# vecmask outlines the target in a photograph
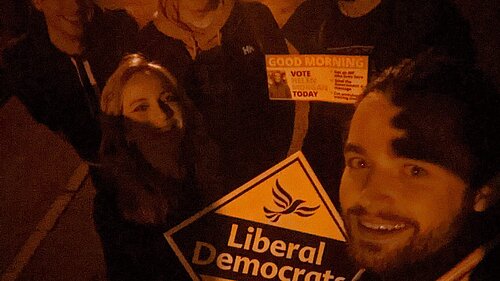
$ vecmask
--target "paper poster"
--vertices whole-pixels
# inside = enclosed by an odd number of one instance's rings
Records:
[[[320,55],[266,55],[266,67],[268,79],[269,98],[273,100],[288,100],[321,101],[350,104],[355,103],[367,84],[368,78],[368,56],[364,55],[342,55],[322,54]]]
[[[184,222],[165,233],[165,236],[193,280],[207,281],[224,280],[250,280],[315,281],[331,280],[336,281],[351,280],[355,271],[347,258],[344,227],[340,216],[302,154],[298,152],[266,172],[232,192]]]

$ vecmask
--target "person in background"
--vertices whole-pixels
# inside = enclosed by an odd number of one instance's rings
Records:
[[[472,63],[475,56],[475,51],[470,37],[468,24],[462,17],[453,3],[447,0],[430,1],[364,0],[307,0],[299,6],[283,27],[283,32],[288,41],[303,54],[365,55],[369,57],[367,69],[369,81],[387,67],[398,63],[405,58],[412,58],[421,52],[431,48],[441,49],[457,59]],[[342,150],[345,130],[354,111],[353,105],[348,104],[317,102],[310,102],[308,131],[304,139],[302,149],[322,183],[327,187],[334,202],[338,204],[338,188],[343,167]]]
[[[282,28],[286,38],[301,53],[307,54],[322,53],[331,53],[351,55],[370,55],[370,74],[378,74],[387,67],[398,63],[404,58],[411,58],[431,47],[441,47],[454,57],[469,61],[474,58],[475,52],[469,32],[469,25],[462,16],[454,3],[448,0],[429,1],[361,0],[306,0],[300,5]]]
[[[109,280],[188,280],[187,274],[165,239],[163,233],[222,195],[221,187],[222,183],[217,171],[218,153],[217,149],[204,130],[200,115],[170,72],[159,65],[149,62],[142,56],[135,54],[126,56],[106,84],[101,99],[103,137],[100,153],[100,172],[113,196],[106,206],[101,205],[104,210],[99,225],[101,229]]]
[[[349,254],[357,264],[367,270],[359,280],[500,280],[500,271],[498,267],[500,234],[499,222],[500,214],[499,194],[500,140],[498,109],[500,102],[498,92],[490,81],[469,65],[438,53],[429,52],[388,69],[368,87],[353,116],[344,150],[345,167],[340,186],[340,204],[348,235]]]
[[[118,63],[121,57],[132,45],[132,39],[137,31],[137,24],[122,11],[102,11],[89,0],[33,0],[31,15],[27,28],[29,32],[14,46],[4,51],[3,56],[5,71],[6,90],[10,95],[18,97],[36,121],[45,125],[53,131],[58,132],[73,146],[82,159],[92,162],[96,159],[100,141],[100,131],[97,119],[99,90]]]
[[[108,215],[105,208],[113,198],[109,193],[105,182],[101,180],[94,165],[98,158],[101,136],[101,131],[98,117],[100,113],[99,106],[100,91],[108,77],[116,67],[124,53],[134,45],[133,39],[138,30],[136,22],[123,11],[110,11],[102,10],[89,0],[33,0],[27,34],[14,45],[3,53],[5,91],[10,95],[17,97],[26,107],[34,119],[69,142],[81,158],[90,164],[89,172],[96,190],[94,205],[94,222],[101,239],[107,235],[101,231],[110,229],[100,225]]]
[[[257,2],[226,0],[177,0],[171,1],[159,0],[159,8],[153,21],[143,28],[140,35],[138,50],[172,71],[202,114],[206,123],[210,137],[217,141],[221,149],[222,168],[226,174],[226,181],[228,191],[241,185],[285,158],[290,144],[293,128],[294,103],[289,101],[270,101],[267,86],[267,77],[265,69],[265,54],[287,53],[287,47],[273,16],[267,7]]]

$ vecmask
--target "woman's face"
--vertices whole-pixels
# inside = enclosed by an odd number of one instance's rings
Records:
[[[128,118],[125,123],[127,140],[135,145],[147,162],[157,171],[168,177],[179,179],[183,178],[185,174],[181,159],[182,149],[181,145],[184,135],[184,128],[182,107],[180,102],[178,96],[173,93],[169,84],[156,73],[145,72],[133,74],[130,79],[125,85],[123,89],[123,115]]]
[[[179,98],[171,91],[166,82],[154,73],[146,72],[133,74],[129,80],[125,85],[123,89],[123,115],[133,121],[144,124],[148,124],[163,131],[169,131],[175,128],[182,129],[184,125],[183,122],[183,114]]]

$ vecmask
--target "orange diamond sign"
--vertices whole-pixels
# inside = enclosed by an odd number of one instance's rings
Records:
[[[317,179],[302,153],[298,152],[216,202],[184,222],[165,233],[165,237],[174,250],[193,280],[207,281],[250,280],[311,281],[336,281],[351,280],[356,270],[347,260],[344,227],[340,216]]]

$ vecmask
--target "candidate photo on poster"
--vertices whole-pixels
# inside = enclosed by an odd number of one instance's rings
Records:
[[[269,74],[268,81],[269,97],[272,99],[290,99],[291,97],[291,92],[286,79],[286,73],[283,71],[274,71]]]

